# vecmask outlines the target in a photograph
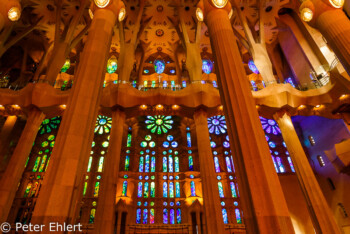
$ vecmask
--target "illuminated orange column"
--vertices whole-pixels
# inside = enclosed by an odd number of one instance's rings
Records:
[[[275,114],[274,118],[277,122],[281,130],[282,135],[293,162],[300,185],[306,199],[306,201],[309,205],[309,209],[316,233],[333,233],[331,234],[341,233],[338,226],[335,221],[333,214],[329,207],[321,189],[317,181],[306,155],[300,142],[293,125],[291,118],[287,112],[282,111]]]
[[[108,152],[104,165],[104,172],[103,177],[101,183],[97,208],[95,222],[95,229],[96,233],[113,233],[115,225],[115,214],[116,196],[118,179],[120,159],[122,145],[122,141],[125,119],[125,113],[121,110],[118,109],[112,112],[112,127],[110,137]],[[117,219],[121,218],[120,214]]]
[[[94,132],[94,128],[96,120],[101,97],[104,78],[107,61],[107,57],[110,47],[113,26],[115,25],[117,8],[113,5],[103,9],[96,9],[94,15],[76,75],[76,77],[58,133],[48,169],[44,178],[40,193],[38,197],[36,206],[34,210],[31,222],[37,224],[46,224],[45,228],[48,228],[50,222],[67,223],[75,224],[74,218],[79,211],[79,199],[82,195],[83,174],[87,167]],[[43,229],[43,233],[48,233],[47,229]]]
[[[27,159],[30,153],[39,128],[41,124],[44,119],[44,114],[39,110],[34,108],[29,112],[27,121],[24,129],[19,140],[7,167],[2,178],[0,182],[0,223],[5,222],[9,213],[11,207],[20,181],[24,170]]]
[[[210,143],[208,126],[207,115],[206,111],[199,109],[194,114],[194,120],[196,128],[197,143],[199,159],[200,167],[200,173],[202,182],[203,198],[203,204],[205,216],[206,224],[206,229],[208,234],[215,233],[225,233],[225,231],[222,214],[219,194],[217,181],[212,153]]]
[[[206,21],[209,31],[211,43],[214,55],[221,99],[224,107],[231,147],[232,154],[237,172],[245,225],[248,233],[279,233],[283,234],[294,233],[293,227],[287,206],[279,180],[272,161],[270,153],[255,105],[254,101],[245,72],[230,21],[228,15],[230,9],[229,2],[226,8],[220,9],[214,7],[209,0],[205,0],[204,4]]]
[[[301,5],[300,9],[307,8],[313,11],[313,19],[309,22],[310,26],[317,28],[322,34],[339,59],[341,63],[350,76],[350,21],[343,10],[335,8],[330,4],[330,1],[324,0],[308,0]]]
[[[17,116],[8,116],[1,130],[0,135],[0,170],[1,170],[6,167],[7,158],[5,158],[6,150],[9,146],[11,136],[10,136],[13,129],[17,120]]]

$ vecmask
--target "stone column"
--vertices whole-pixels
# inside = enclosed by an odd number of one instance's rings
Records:
[[[122,141],[125,119],[125,113],[121,110],[118,109],[112,112],[112,127],[110,137],[110,142],[108,150],[108,154],[106,158],[103,177],[101,182],[100,191],[97,208],[95,222],[95,233],[113,233],[115,224],[115,211],[117,186],[119,170],[121,149],[122,147]],[[119,217],[122,215],[118,215],[118,221]]]
[[[1,130],[0,135],[0,171],[5,167],[7,159],[5,158],[6,150],[9,146],[10,140],[11,140],[11,136],[10,136],[13,129],[17,120],[17,116],[8,116]]]
[[[203,202],[204,210],[206,221],[207,234],[221,233],[225,233],[225,231],[222,214],[221,208],[218,188],[214,164],[213,157],[210,144],[209,133],[207,119],[207,115],[204,110],[198,109],[194,114],[194,120],[196,128],[197,142],[201,177],[202,181],[203,197]]]
[[[26,161],[30,153],[39,128],[41,124],[44,119],[44,115],[39,109],[34,108],[29,112],[27,121],[24,129],[7,167],[2,178],[0,182],[0,223],[5,222],[9,213],[11,207],[20,181],[25,168]]]
[[[341,233],[338,226],[335,221],[333,214],[329,207],[315,176],[305,153],[294,128],[291,118],[287,112],[282,111],[275,113],[274,118],[278,124],[281,130],[283,138],[285,142],[291,158],[293,162],[299,182],[307,203],[316,233]]]
[[[204,0],[206,23],[208,27],[213,51],[220,90],[219,88],[221,98],[224,108],[230,141],[232,154],[237,172],[242,206],[244,213],[244,220],[246,227],[248,233],[284,233],[282,234],[294,233],[294,231],[288,209],[278,177],[273,165],[272,160],[255,104],[245,72],[230,21],[228,15],[231,8],[228,4],[224,9],[215,9],[209,0]]]
[[[37,224],[46,224],[43,233],[48,233],[47,229],[50,222],[67,223],[75,224],[75,220],[71,220],[79,211],[79,199],[82,195],[82,184],[84,171],[86,170],[90,153],[96,119],[101,97],[104,78],[112,34],[112,29],[115,24],[118,10],[114,5],[119,2],[116,0],[105,8],[101,9],[95,7],[94,15],[76,76],[75,82],[72,88],[60,128],[57,135],[55,146],[53,150],[51,158],[33,214],[31,222]]]
[[[313,18],[308,24],[313,27],[317,28],[322,34],[325,38],[339,59],[341,63],[350,76],[350,22],[345,13],[341,8],[339,9],[332,7],[328,0],[310,0],[304,1],[300,8],[301,9],[307,7],[313,11]]]

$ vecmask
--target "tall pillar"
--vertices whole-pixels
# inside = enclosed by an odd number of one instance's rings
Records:
[[[230,141],[232,154],[237,172],[237,178],[239,183],[241,199],[244,215],[244,220],[248,233],[284,233],[282,234],[294,233],[294,231],[288,209],[278,177],[273,165],[271,156],[259,118],[254,101],[245,72],[230,21],[228,15],[231,8],[228,4],[225,8],[219,9],[214,7],[209,0],[205,0],[204,4],[206,21],[209,31],[211,44],[214,54],[216,69],[218,77],[221,98],[224,108]]]
[[[350,76],[350,22],[345,13],[342,9],[337,9],[331,6],[328,0],[309,0],[303,2],[299,9],[308,8],[313,11],[313,19],[309,22],[310,26],[317,28],[322,34],[325,38],[339,59],[341,63]]]
[[[5,157],[6,151],[7,147],[8,148],[11,138],[11,136],[10,136],[13,129],[17,120],[17,116],[8,116],[1,130],[0,135],[0,171],[5,167],[7,160]]]
[[[39,110],[34,108],[29,112],[27,121],[24,129],[21,135],[17,145],[9,162],[0,183],[0,223],[5,222],[9,213],[11,207],[20,181],[25,168],[26,161],[30,153],[39,128],[41,124],[44,119],[44,114]]]
[[[301,144],[295,130],[291,119],[288,113],[284,111],[275,113],[274,118],[278,124],[281,130],[283,138],[285,142],[291,158],[293,162],[300,185],[306,199],[313,222],[316,233],[341,233],[338,226],[335,221],[334,217],[320,188],[309,162]]]
[[[75,220],[71,220],[79,211],[79,197],[81,197],[82,189],[83,174],[86,169],[88,162],[97,114],[100,102],[105,72],[111,40],[113,27],[116,21],[116,13],[119,11],[115,5],[119,1],[115,0],[104,9],[96,7],[86,43],[81,58],[76,76],[76,80],[73,86],[56,140],[51,158],[33,214],[31,222],[37,224],[42,224],[46,225],[42,233],[48,233],[49,222],[68,223],[75,224]]]
[[[103,177],[101,183],[97,209],[95,221],[95,233],[113,233],[115,224],[115,213],[116,197],[119,168],[123,134],[125,119],[125,113],[121,110],[118,109],[112,112],[112,127],[110,137],[110,142],[106,159]],[[118,221],[121,216],[121,213],[118,217]]]
[[[199,158],[201,178],[202,182],[203,197],[203,201],[204,211],[206,219],[206,228],[208,234],[221,233],[225,233],[225,230],[223,221],[221,208],[218,188],[213,158],[210,143],[208,125],[207,119],[207,115],[205,111],[199,108],[194,114],[194,120],[196,128],[197,142]]]

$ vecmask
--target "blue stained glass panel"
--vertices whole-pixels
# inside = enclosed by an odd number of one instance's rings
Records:
[[[149,155],[146,155],[145,158],[145,172],[149,172],[149,169],[150,159]]]
[[[145,157],[140,157],[139,166],[139,172],[143,172],[144,158]]]
[[[236,220],[238,224],[242,223],[241,215],[240,214],[240,210],[236,208],[235,210]]]
[[[218,157],[214,157],[214,161],[215,169],[216,172],[220,172],[220,169]]]
[[[155,167],[156,161],[155,163],[155,159],[154,155],[151,159],[151,172],[155,172]]]
[[[191,147],[191,133],[189,132],[187,132],[186,136],[187,134],[187,147]]]
[[[181,224],[181,209],[177,209],[177,224]]]
[[[170,182],[169,185],[169,196],[170,198],[174,198],[174,186],[173,182]]]
[[[138,197],[142,197],[142,182],[139,182],[138,185]]]
[[[164,224],[168,224],[168,213],[167,209],[163,209],[163,222]]]
[[[144,198],[148,198],[149,194],[149,184],[150,183],[146,182],[144,184]]]
[[[193,157],[191,156],[189,156],[189,171],[193,171]]]
[[[177,157],[175,157],[175,172],[179,172],[179,158]]]
[[[141,209],[137,209],[136,214],[136,223],[139,224],[141,223]]]
[[[173,158],[170,154],[169,157],[169,172],[173,172]]]
[[[175,187],[176,193],[176,197],[179,198],[180,196],[180,184],[181,183],[177,182],[175,184],[176,189]]]
[[[168,197],[167,190],[168,192],[167,186],[167,182],[163,182],[163,197],[166,197],[164,198]]]
[[[224,197],[224,193],[222,185],[222,182],[218,182],[219,195],[222,199]]]
[[[174,209],[170,209],[170,224],[175,224],[175,214]]]
[[[192,181],[190,182],[191,192],[191,196],[196,196],[195,185],[194,181]]]
[[[237,198],[237,195],[234,183],[232,182],[230,182],[231,191],[232,195],[232,197]]]
[[[126,196],[127,192],[127,181],[124,181],[123,184],[122,196]]]
[[[147,224],[148,218],[148,211],[149,210],[145,209],[143,211],[143,224]]]
[[[233,172],[232,169],[231,165],[231,161],[230,161],[229,157],[225,157],[227,167],[227,171],[229,172]]]
[[[222,209],[223,220],[226,225],[228,223],[228,219],[227,212],[225,208]]]

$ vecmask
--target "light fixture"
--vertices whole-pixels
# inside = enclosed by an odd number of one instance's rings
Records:
[[[14,21],[18,21],[21,15],[20,9],[17,7],[12,7],[8,12],[8,16],[9,20]]]
[[[94,0],[94,4],[95,3],[97,7],[101,8],[105,8],[110,2],[110,0]]]
[[[310,8],[304,7],[306,8],[301,9],[300,13],[301,17],[302,20],[306,22],[308,22],[312,20],[313,16],[313,12]]]
[[[3,108],[4,106],[0,104],[0,108]]]
[[[220,8],[221,8],[225,7],[228,1],[229,0],[212,0],[212,4],[213,3],[215,7]]]
[[[203,21],[204,17],[203,12],[201,8],[197,7],[196,12],[196,16],[198,21],[201,22]]]
[[[344,100],[348,98],[350,96],[346,94],[344,94],[340,96],[339,99],[340,100]]]
[[[124,20],[126,15],[126,11],[125,8],[121,8],[119,12],[118,17],[119,22],[123,21]]]
[[[16,104],[12,106],[15,108],[20,108],[20,106]]]
[[[160,109],[159,110],[163,109],[163,105],[159,104],[156,106],[156,109]]]
[[[94,14],[93,13],[91,9],[89,9],[88,12],[91,19],[93,19]]]
[[[301,105],[297,108],[300,109],[306,108],[305,107],[305,105]]]
[[[141,105],[140,108],[144,110],[148,109],[147,108],[147,105]]]
[[[217,108],[221,111],[223,110],[223,105],[221,105]]]
[[[179,109],[179,106],[175,104],[176,105],[174,105],[171,107],[175,110]]]
[[[63,109],[66,109],[66,105],[64,104],[59,106]]]
[[[329,0],[330,4],[335,8],[341,8],[344,4],[344,0]]]

